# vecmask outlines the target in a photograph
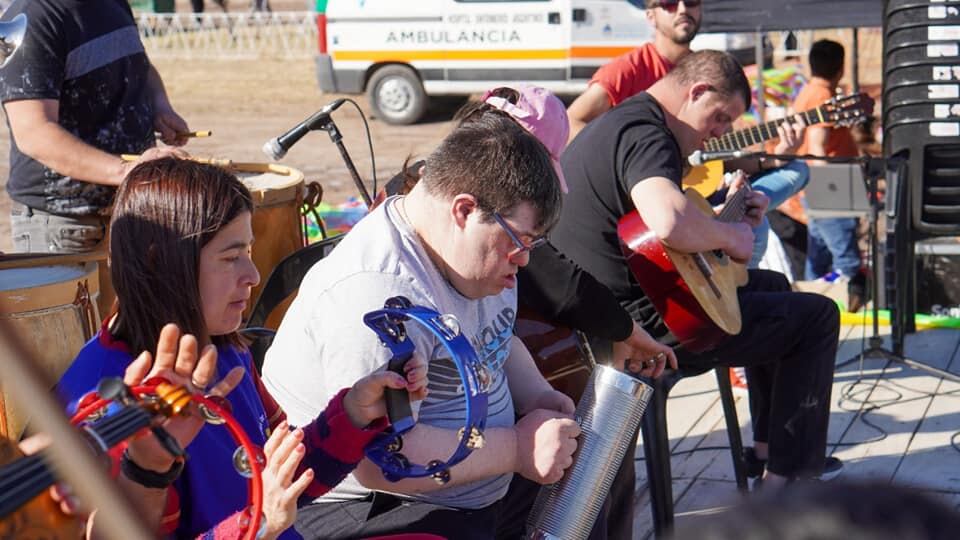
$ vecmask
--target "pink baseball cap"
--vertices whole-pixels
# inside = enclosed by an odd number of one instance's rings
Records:
[[[523,127],[539,139],[549,151],[563,193],[568,193],[568,187],[560,165],[559,159],[567,143],[569,136],[569,124],[565,106],[554,94],[544,88],[525,84],[509,86],[520,94],[516,105],[503,98],[491,95],[490,91],[484,94],[482,101],[507,113]]]

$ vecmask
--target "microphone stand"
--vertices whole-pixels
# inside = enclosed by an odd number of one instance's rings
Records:
[[[345,146],[342,141],[342,136],[332,117],[328,115],[323,123],[316,128],[327,132],[331,140],[338,149],[340,154],[346,165],[355,185],[368,209],[372,208],[372,199],[363,182]]]
[[[879,358],[904,365],[914,369],[925,371],[935,376],[960,383],[960,376],[906,357],[903,353],[902,335],[895,331],[893,337],[894,352],[883,347],[883,339],[879,334],[879,234],[878,227],[881,203],[878,196],[878,181],[885,176],[885,170],[895,174],[901,158],[880,158],[867,156],[849,157],[829,157],[809,155],[776,154],[761,152],[752,152],[737,158],[771,158],[781,160],[801,159],[843,164],[860,164],[870,204],[869,220],[870,272],[872,300],[872,335],[868,340],[868,347],[856,355],[837,364],[837,368],[872,357]],[[896,287],[893,294],[907,294]],[[887,303],[894,306],[899,305],[897,302]]]

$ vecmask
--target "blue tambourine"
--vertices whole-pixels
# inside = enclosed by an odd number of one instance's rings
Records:
[[[386,479],[393,482],[406,478],[431,476],[440,484],[446,484],[450,478],[449,469],[466,458],[473,450],[483,446],[483,433],[487,415],[489,375],[470,343],[461,333],[459,322],[451,315],[442,315],[431,309],[420,306],[413,306],[407,298],[399,296],[387,299],[383,309],[371,312],[364,316],[364,323],[376,332],[381,341],[393,354],[386,368],[404,376],[403,366],[412,358],[415,346],[407,334],[404,323],[409,320],[418,322],[439,339],[450,354],[461,378],[466,399],[464,426],[459,432],[460,442],[453,454],[446,461],[432,460],[426,465],[412,464],[402,453],[402,435],[415,426],[406,390],[387,389],[385,399],[391,427],[368,444],[365,450],[366,456],[381,469]]]

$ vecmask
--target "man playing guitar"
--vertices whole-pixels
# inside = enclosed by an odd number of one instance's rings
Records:
[[[635,211],[663,243],[678,252],[724,254],[735,264],[749,261],[753,248],[753,226],[757,226],[769,201],[762,193],[752,192],[741,198],[747,207],[743,219],[725,224],[702,212],[679,189],[687,155],[701,147],[705,139],[722,135],[750,104],[750,88],[739,63],[727,53],[700,50],[681,59],[674,70],[650,88],[590,123],[566,150],[561,159],[570,193],[552,238],[555,245],[612,290],[617,298],[646,330],[666,344],[677,344],[652,302],[632,276],[617,233],[618,220]],[[833,371],[839,328],[838,309],[824,296],[791,292],[788,282],[780,273],[750,270],[748,284],[738,290],[742,329],[713,349],[697,355],[681,348],[676,351],[681,368],[701,369],[725,364],[747,367],[756,456],[765,462],[766,485],[782,484],[794,478],[819,476],[823,473]],[[839,469],[839,462],[831,457],[829,469]]]

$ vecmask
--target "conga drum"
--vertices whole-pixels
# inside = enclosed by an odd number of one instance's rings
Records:
[[[20,338],[50,382],[55,382],[72,362],[86,341],[94,335],[99,327],[100,319],[96,304],[99,293],[99,274],[97,261],[75,262],[76,256],[41,256],[36,259],[5,261],[0,264],[0,321],[10,327]],[[0,436],[16,439],[20,437],[29,419],[29,411],[7,399],[2,380],[0,382]],[[43,265],[35,266],[38,259]]]
[[[283,165],[260,163],[232,163],[227,166],[251,191],[255,206],[252,223],[255,242],[253,253],[253,261],[261,276],[261,283],[252,291],[251,302],[256,300],[271,271],[283,258],[305,246],[301,215],[305,186],[303,172]],[[277,328],[288,305],[283,305],[274,310],[267,322],[268,327]]]

